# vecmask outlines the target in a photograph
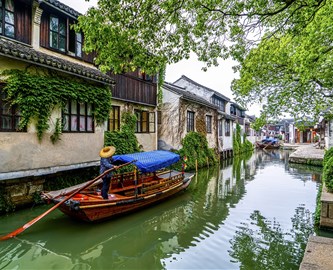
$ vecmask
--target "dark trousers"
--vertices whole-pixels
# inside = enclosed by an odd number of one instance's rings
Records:
[[[101,192],[101,194],[103,198],[104,199],[108,199],[108,192],[109,190],[111,177],[108,177],[106,176],[102,178],[103,180],[103,184]]]

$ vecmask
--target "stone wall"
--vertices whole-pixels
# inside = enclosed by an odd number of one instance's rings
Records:
[[[321,206],[320,223],[320,227],[331,229],[333,229],[333,193],[329,193],[326,188],[324,184],[323,183],[323,187],[321,197]]]

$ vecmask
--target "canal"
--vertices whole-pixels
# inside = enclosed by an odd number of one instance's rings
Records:
[[[225,269],[268,270],[298,269],[306,246],[308,236],[314,233],[313,220],[321,175],[321,168],[293,165],[288,163],[289,151],[277,151],[269,152],[257,151],[251,157],[224,161],[218,166],[200,170],[186,192],[168,201],[142,211],[113,220],[96,224],[88,224],[72,220],[59,211],[55,210],[15,238],[0,243],[0,269]],[[0,235],[6,234],[18,228],[51,207],[50,205],[29,208],[0,218]]]

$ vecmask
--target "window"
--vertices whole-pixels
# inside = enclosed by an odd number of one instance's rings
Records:
[[[49,44],[51,48],[57,49],[64,52],[66,51],[66,25],[65,21],[59,18],[54,16],[50,16],[50,31],[49,36],[50,44]]]
[[[76,56],[81,57],[82,57],[82,34],[80,33],[76,33]]]
[[[190,111],[187,111],[187,132],[194,131],[194,121],[195,113]]]
[[[223,133],[222,135],[223,131],[223,122],[221,118],[218,122],[218,136],[223,136]]]
[[[120,128],[120,107],[118,106],[112,106],[112,109],[110,113],[108,124],[108,130],[111,131],[119,130]]]
[[[208,133],[212,133],[212,116],[208,115],[206,115],[206,132]]]
[[[15,105],[11,107],[8,101],[6,101],[6,94],[2,91],[1,90],[1,85],[0,88],[0,131],[7,132],[16,132],[20,131],[19,128],[19,124],[20,120],[21,117],[19,108]],[[26,130],[21,130],[21,131],[25,131]]]
[[[234,106],[232,104],[230,107],[230,114],[235,115],[236,115],[236,110]]]
[[[150,112],[149,115],[149,132],[151,133],[155,133],[155,112]]]
[[[136,129],[135,133],[149,133],[149,112],[145,111],[137,110],[135,110],[135,114],[137,118]]]
[[[213,100],[213,104],[217,105],[219,109],[220,110],[224,112],[225,112],[225,103],[222,99],[216,98],[214,96]]]
[[[92,105],[88,103],[80,103],[76,101],[68,101],[63,111],[63,131],[66,132],[94,132],[94,125],[92,111]]]
[[[0,0],[0,34],[12,38],[16,37],[15,36],[15,29],[14,10],[14,1],[12,0]]]
[[[230,136],[230,120],[226,120],[225,123],[225,136]]]

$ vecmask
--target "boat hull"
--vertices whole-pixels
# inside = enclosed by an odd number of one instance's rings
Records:
[[[188,187],[192,179],[193,175],[190,176],[186,177],[179,182],[174,184],[166,189],[148,195],[142,194],[122,199],[121,196],[110,194],[111,198],[108,200],[101,200],[93,201],[85,200],[83,196],[81,200],[73,198],[66,203],[59,206],[60,211],[73,218],[89,222],[96,222],[105,220],[141,209],[142,209],[155,204],[172,197],[184,190]],[[58,198],[53,201],[56,203],[64,198]]]
[[[274,144],[276,145],[269,144],[259,143],[257,142],[256,144],[257,148],[264,149],[279,149],[280,147],[280,145],[278,144]]]

